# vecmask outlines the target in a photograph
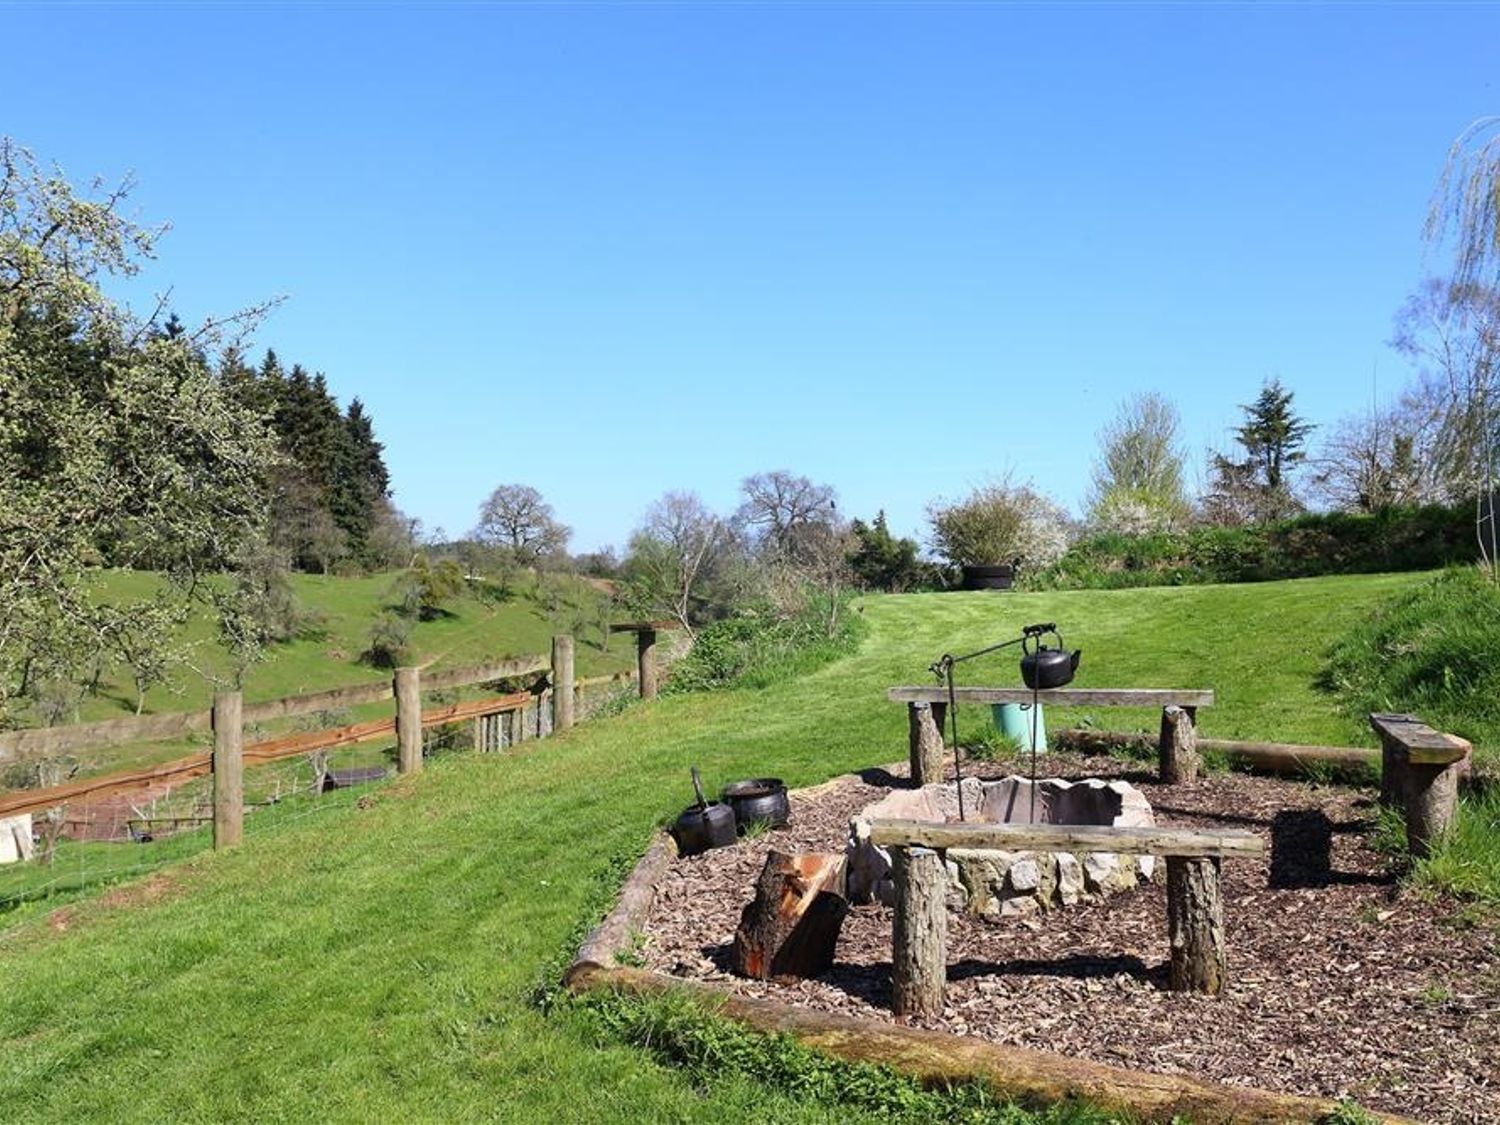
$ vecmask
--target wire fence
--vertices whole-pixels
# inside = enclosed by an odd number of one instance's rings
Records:
[[[83,789],[109,756],[103,752],[41,754],[10,761],[0,779],[0,927],[33,909],[50,910],[82,892],[145,875],[213,847],[214,793],[204,738],[200,735],[147,748],[128,748],[147,763],[137,773],[157,774],[135,784],[107,786],[18,814],[4,811],[5,803],[24,802],[45,781],[44,793],[84,774]],[[364,719],[370,706],[320,710],[291,720],[246,723],[244,783],[244,829],[247,840],[345,807],[364,798],[372,786],[396,773],[397,749],[393,719]],[[526,742],[549,737],[553,734],[553,691],[542,676],[527,690],[489,699],[467,699],[486,684],[429,690],[423,711],[422,756],[429,759],[458,754],[512,752]],[[576,681],[574,721],[589,721],[616,713],[637,697],[634,675],[621,675]],[[344,731],[359,739],[352,745],[321,745]],[[203,758],[203,769],[182,765]]]

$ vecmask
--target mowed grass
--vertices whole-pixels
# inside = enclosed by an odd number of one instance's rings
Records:
[[[1326,652],[1348,625],[1416,576],[1365,576],[1257,585],[1052,594],[920,595],[867,600],[868,636],[858,653],[798,680],[765,688],[664,698],[508,755],[443,757],[417,777],[331,798],[316,814],[251,829],[242,849],[199,857],[50,917],[33,916],[0,934],[0,1120],[27,1120],[862,1121],[849,1107],[800,1100],[732,1078],[701,1084],[591,1035],[586,1022],[566,1010],[543,1014],[530,1002],[535,988],[657,824],[674,816],[689,799],[688,766],[700,765],[711,788],[738,777],[776,775],[797,786],[905,756],[905,709],[883,700],[889,684],[926,681],[930,661],[1008,637],[1029,621],[1054,620],[1084,654],[1079,687],[1214,687],[1220,704],[1199,714],[1210,734],[1311,742],[1370,741],[1360,720],[1314,686]],[[1010,653],[990,664],[965,665],[967,682],[1019,683]],[[1155,715],[1099,711],[1101,725],[1154,725]],[[988,721],[967,710],[961,724]]]

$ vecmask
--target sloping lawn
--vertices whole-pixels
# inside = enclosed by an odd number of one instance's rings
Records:
[[[859,652],[800,681],[757,690],[665,698],[509,755],[445,757],[416,778],[329,798],[316,813],[259,828],[250,817],[246,845],[232,853],[200,856],[139,883],[0,931],[0,1120],[501,1120],[534,1121],[863,1120],[845,1107],[795,1101],[732,1079],[703,1088],[629,1050],[595,1043],[574,1014],[541,1014],[530,1001],[534,988],[659,824],[688,802],[688,765],[700,764],[711,787],[741,776],[779,775],[795,786],[905,756],[905,713],[882,698],[889,684],[926,681],[929,662],[1016,634],[1023,623],[1052,619],[1084,654],[1079,687],[1215,687],[1220,704],[1199,714],[1210,735],[1318,742],[1371,741],[1361,722],[1313,687],[1328,647],[1376,601],[1416,576],[1372,576],[1242,586],[1026,595],[922,595],[866,601],[869,636]],[[1019,683],[1011,653],[988,666],[966,664],[968,682]],[[1100,711],[1100,725],[1154,725],[1157,715]]]

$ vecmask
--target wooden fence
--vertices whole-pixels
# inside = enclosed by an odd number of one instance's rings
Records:
[[[81,799],[168,782],[176,783],[211,774],[214,778],[215,848],[239,842],[243,815],[243,769],[313,752],[330,750],[395,736],[399,773],[421,769],[423,729],[467,721],[475,724],[474,746],[481,749],[499,745],[492,723],[504,716],[509,724],[508,740],[513,743],[528,737],[526,711],[535,709],[535,737],[574,725],[577,693],[590,687],[640,680],[636,672],[578,680],[574,674],[574,644],[572,636],[558,635],[548,656],[529,656],[429,673],[418,667],[397,668],[390,681],[327,690],[245,705],[239,692],[219,692],[208,710],[113,720],[62,727],[19,730],[0,734],[0,762],[24,755],[57,754],[129,742],[164,740],[204,731],[213,732],[214,748],[164,763],[44,788],[0,793],[0,818],[44,811]],[[290,734],[244,744],[245,725],[388,700],[395,699],[394,716],[334,728]],[[448,690],[530,675],[541,677],[533,689],[421,710],[422,692]],[[572,691],[556,691],[557,684],[572,684]]]

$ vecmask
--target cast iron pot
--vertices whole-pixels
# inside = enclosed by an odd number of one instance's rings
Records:
[[[1055,628],[1049,628],[1049,632],[1057,638],[1057,647],[1049,647],[1039,635],[1028,635],[1023,641],[1023,655],[1020,666],[1023,681],[1028,688],[1045,690],[1064,686],[1072,680],[1081,656],[1081,649],[1070,653],[1065,650],[1062,638]]]
[[[779,778],[760,778],[733,783],[724,787],[720,795],[733,811],[740,832],[745,832],[752,824],[765,823],[774,828],[784,827],[790,820],[790,806],[785,785]]]
[[[998,565],[965,565],[961,567],[962,585],[965,590],[984,590],[988,589],[1007,590],[1013,586],[1015,567],[1010,564]]]
[[[677,818],[671,830],[681,855],[694,855],[713,848],[732,845],[737,837],[735,813],[729,806],[705,800],[697,767],[692,767],[691,771],[694,789],[699,803],[689,807]]]

